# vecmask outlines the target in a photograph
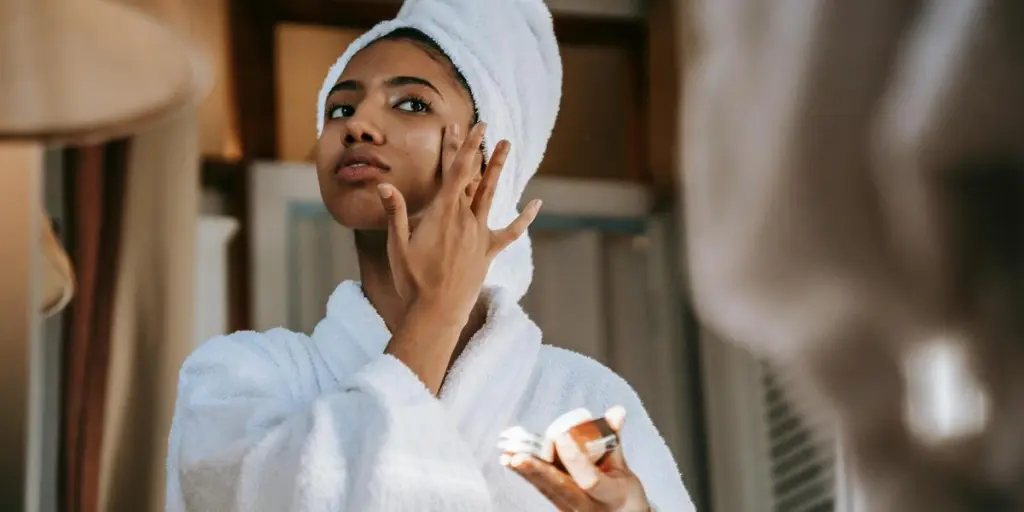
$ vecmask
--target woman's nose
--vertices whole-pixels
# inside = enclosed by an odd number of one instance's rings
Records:
[[[379,145],[384,143],[384,137],[381,131],[371,122],[358,116],[354,116],[347,121],[344,139],[344,144],[347,146],[359,143],[366,143]]]

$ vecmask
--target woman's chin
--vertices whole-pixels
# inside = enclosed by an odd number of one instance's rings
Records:
[[[351,191],[332,198],[324,198],[326,208],[336,222],[344,227],[355,230],[367,230],[386,229],[387,225],[386,213],[377,195],[365,193],[361,191]]]
[[[387,220],[382,211],[379,217],[363,210],[362,212],[354,212],[350,215],[343,214],[337,215],[332,215],[337,223],[346,228],[361,231],[387,230]]]

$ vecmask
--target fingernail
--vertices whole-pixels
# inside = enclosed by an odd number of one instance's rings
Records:
[[[393,191],[390,185],[386,184],[381,184],[377,186],[380,197],[387,199],[392,196]]]
[[[487,123],[485,122],[481,122],[477,124],[480,128],[481,132],[486,132],[487,127]]]
[[[624,406],[616,405],[609,408],[606,412],[605,417],[611,427],[615,430],[617,430],[621,428],[626,420],[627,412]]]
[[[535,199],[532,204],[532,208],[535,212],[539,211],[543,204],[543,201],[539,199]]]
[[[520,453],[513,456],[509,464],[512,467],[516,469],[528,469],[529,461],[529,455]]]

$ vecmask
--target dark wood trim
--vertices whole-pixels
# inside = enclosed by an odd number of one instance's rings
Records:
[[[633,46],[641,46],[645,36],[646,29],[643,20],[631,20],[608,18],[559,15],[554,17],[554,25],[557,39],[561,44],[585,46],[590,45]]]
[[[327,0],[274,0],[273,5],[275,21],[283,23],[291,23],[366,30],[384,20],[391,19],[397,15],[400,7],[399,3],[359,0],[342,2]]]
[[[677,194],[678,143],[681,130],[679,126],[681,75],[680,65],[681,61],[678,48],[677,3],[670,0],[649,0],[648,5],[648,29],[646,33],[645,47],[640,58],[643,63],[644,90],[642,110],[646,115],[644,123],[644,152],[647,156],[645,163],[648,167],[647,178],[654,186],[656,204],[672,204]]]
[[[242,157],[249,159],[277,159],[276,72],[276,51],[274,35],[274,27],[277,21],[267,3],[248,0],[228,0],[230,70],[230,80],[233,99],[232,104],[234,123],[239,135]]]
[[[633,45],[628,48],[629,56],[629,84],[631,105],[629,111],[628,143],[631,164],[627,172],[627,176],[621,177],[631,181],[645,183],[651,183],[651,170],[648,137],[648,128],[650,115],[648,98],[649,94],[647,75],[646,54],[643,45]]]
[[[274,0],[273,15],[276,22],[340,27],[366,30],[384,20],[393,18],[398,14],[400,2],[385,2],[369,0],[347,0],[343,2],[335,0]],[[645,20],[555,13],[554,21],[556,35],[560,43],[574,45],[629,45],[644,41]]]
[[[233,121],[237,128],[242,157],[239,162],[205,158],[202,164],[203,187],[211,187],[219,191],[224,199],[227,213],[238,221],[239,229],[228,248],[229,330],[234,331],[252,329],[251,308],[251,259],[249,247],[250,227],[248,219],[248,162],[257,159],[277,160],[278,156],[275,26],[279,20],[274,5],[269,2],[246,0],[228,0],[229,42]]]
[[[77,275],[76,294],[67,311],[64,338],[61,457],[59,463],[59,500],[62,510],[74,512],[94,512],[99,508],[100,467],[112,330],[121,242],[130,141],[122,140],[102,145],[68,150],[66,154],[65,175],[68,206],[68,251]]]
[[[252,310],[250,241],[249,206],[249,181],[248,162],[205,158],[201,165],[202,187],[218,191],[224,200],[225,213],[238,221],[239,228],[228,248],[228,313],[229,331],[250,330],[253,325],[251,315]]]

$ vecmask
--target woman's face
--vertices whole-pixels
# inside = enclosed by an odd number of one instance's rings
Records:
[[[432,55],[416,43],[404,40],[381,40],[360,51],[351,60],[326,100],[325,123],[316,151],[316,163],[322,200],[334,219],[344,226],[355,229],[386,229],[386,215],[378,195],[377,184],[387,183],[396,187],[406,199],[409,215],[413,217],[422,211],[435,195],[440,185],[441,148],[445,127],[458,123],[462,134],[468,133],[473,116],[473,107],[469,95],[456,79],[450,64]]]

